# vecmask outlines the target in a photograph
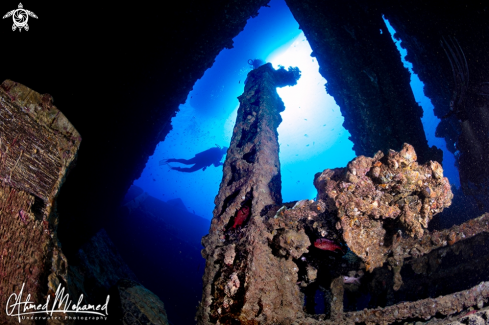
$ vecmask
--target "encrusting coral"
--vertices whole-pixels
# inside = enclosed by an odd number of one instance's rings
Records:
[[[329,211],[337,214],[338,220],[336,224],[337,229],[342,231],[343,237],[349,248],[365,262],[367,270],[371,271],[385,262],[389,246],[386,241],[404,232],[412,236],[421,237],[433,216],[449,206],[453,197],[448,179],[443,176],[443,170],[440,164],[434,160],[421,165],[416,162],[417,157],[413,147],[405,143],[401,151],[397,152],[390,150],[387,157],[380,151],[372,158],[360,156],[352,160],[345,168],[327,169],[315,175],[314,183],[318,191],[318,200],[322,200]]]

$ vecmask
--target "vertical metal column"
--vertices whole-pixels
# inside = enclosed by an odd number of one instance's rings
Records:
[[[249,72],[244,93],[239,98],[240,102],[234,131],[223,169],[223,177],[218,195],[215,200],[216,205],[209,235],[203,238],[202,242],[205,248],[202,252],[207,261],[205,269],[203,298],[197,315],[199,324],[241,322],[272,322],[284,324],[284,320],[293,320],[301,311],[300,293],[296,284],[297,274],[291,261],[274,256],[267,241],[273,237],[267,230],[262,219],[268,205],[281,204],[281,183],[277,126],[281,123],[280,112],[284,110],[284,105],[276,91],[276,87],[295,84],[300,75],[298,69],[274,70],[270,63]]]

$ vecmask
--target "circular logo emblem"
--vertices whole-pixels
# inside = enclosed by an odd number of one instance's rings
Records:
[[[28,10],[23,9],[23,5],[19,2],[18,8],[11,11],[4,15],[3,18],[7,18],[11,16],[12,16],[13,20],[12,30],[14,31],[18,28],[20,32],[24,28],[27,32],[29,29],[29,27],[27,23],[28,21],[29,16],[37,19],[38,17],[32,12]]]

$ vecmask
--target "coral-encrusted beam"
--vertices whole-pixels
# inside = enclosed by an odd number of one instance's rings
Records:
[[[295,265],[292,261],[274,256],[267,242],[271,235],[267,231],[262,217],[269,205],[281,204],[281,184],[277,127],[281,121],[280,112],[284,110],[284,106],[276,91],[276,87],[295,84],[300,75],[299,69],[284,69],[274,70],[269,63],[248,73],[244,93],[239,97],[240,105],[232,139],[223,168],[224,173],[219,192],[215,200],[216,205],[209,235],[203,238],[202,242],[205,248],[202,252],[207,261],[204,279],[203,299],[199,307],[198,316],[199,324],[219,323],[223,324],[238,320],[242,323],[262,323],[273,320],[277,324],[283,324],[285,320],[292,321],[302,310],[299,289],[296,284],[297,276]],[[250,209],[247,214],[239,213]]]
[[[67,268],[66,259],[59,248],[56,232],[58,217],[53,207],[55,198],[69,168],[76,156],[81,140],[80,135],[61,112],[53,105],[51,95],[42,95],[20,84],[7,80],[0,85],[0,229],[0,305],[4,309],[0,316],[0,323],[18,323],[18,318],[7,315],[5,311],[11,310],[7,304],[8,296],[19,293],[23,287],[23,299],[29,295],[32,303],[46,303],[46,295],[53,294],[59,284],[66,286]],[[27,320],[21,323],[31,324],[35,322]]]

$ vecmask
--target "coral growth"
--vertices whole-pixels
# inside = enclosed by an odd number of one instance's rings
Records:
[[[314,183],[318,191],[318,199],[324,201],[328,210],[337,213],[338,221],[335,228],[343,230],[343,238],[351,250],[365,261],[367,270],[371,270],[384,264],[389,247],[387,240],[395,234],[404,232],[412,236],[421,237],[433,216],[449,206],[453,196],[448,179],[443,176],[443,169],[437,161],[430,161],[423,165],[419,165],[416,161],[417,157],[413,147],[405,143],[400,153],[390,150],[386,158],[380,150],[373,158],[360,156],[351,161],[346,168],[327,169],[321,173],[316,174]]]
[[[275,230],[266,224],[264,216],[271,206],[282,205],[278,136],[277,128],[281,121],[280,113],[285,107],[277,93],[275,88],[295,84],[299,75],[299,69],[282,70],[277,71],[268,63],[253,70],[248,74],[244,93],[239,98],[240,103],[232,138],[223,168],[223,177],[219,192],[215,200],[216,206],[209,234],[202,239],[203,248],[202,255],[207,261],[203,280],[204,284],[203,295],[197,316],[198,324],[265,323],[289,324],[301,313],[302,307],[299,288],[296,284],[298,277],[298,268],[293,259],[298,258],[307,251],[311,243],[306,233],[297,229],[278,229],[272,235],[269,231]],[[240,231],[235,230],[239,225]]]
[[[286,71],[283,66],[279,66],[279,69],[275,71],[275,83],[277,87],[292,86],[296,84],[299,79],[301,75],[301,71],[296,67],[289,67]]]

